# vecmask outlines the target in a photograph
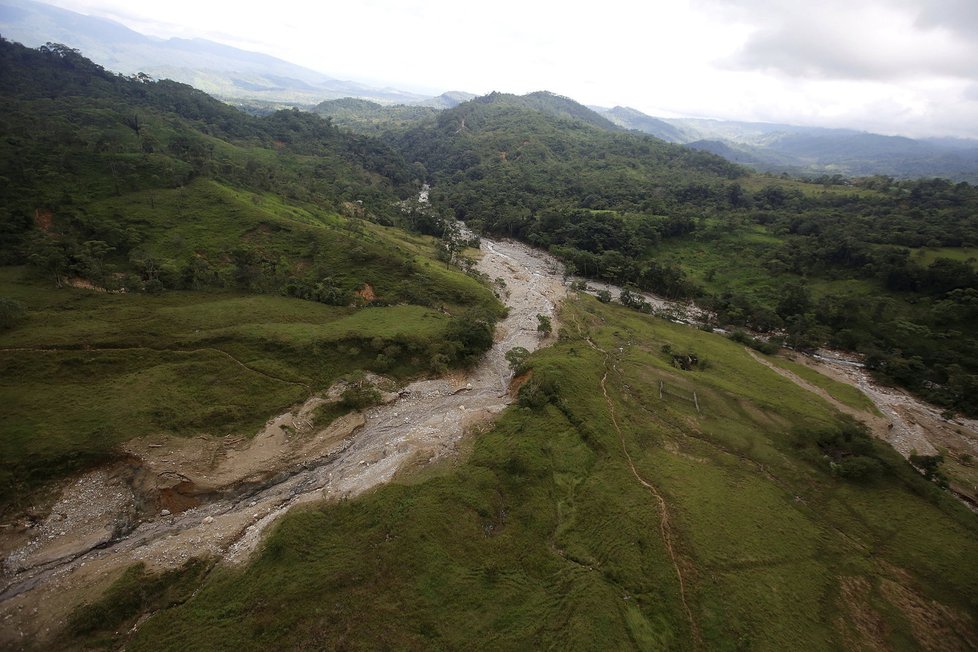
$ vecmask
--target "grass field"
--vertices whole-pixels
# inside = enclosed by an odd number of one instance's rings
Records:
[[[970,261],[973,268],[978,269],[978,248],[974,247],[941,247],[937,248],[929,248],[913,249],[911,255],[912,259],[920,265],[925,267],[929,265],[939,258],[947,258],[959,261]]]
[[[852,408],[880,416],[880,412],[869,398],[855,387],[835,380],[811,368],[780,357],[769,356],[768,359],[774,364],[795,374],[810,383],[825,390],[831,397]]]
[[[389,485],[357,500],[294,511],[274,530],[258,558],[244,570],[216,568],[192,598],[147,620],[127,649],[379,649],[694,649],[913,649],[938,643],[945,649],[967,649],[976,639],[974,618],[978,600],[978,522],[910,469],[894,451],[872,444],[883,475],[860,483],[833,476],[809,434],[841,427],[842,418],[826,404],[751,359],[739,344],[582,297],[563,308],[563,340],[531,357],[533,373],[523,390],[533,407],[514,407],[476,441],[471,455],[455,467],[417,482]],[[661,349],[667,343],[673,351],[695,352],[703,363],[697,371],[679,371]]]
[[[429,371],[433,356],[444,349],[453,318],[441,310],[408,303],[362,308],[332,306],[279,296],[231,291],[171,291],[158,295],[138,293],[116,294],[57,287],[22,268],[0,268],[0,295],[27,307],[27,320],[0,335],[0,507],[29,500],[33,488],[111,457],[120,442],[155,432],[195,435],[254,434],[265,420],[351,372],[368,369],[403,379]],[[379,228],[362,239],[392,250],[379,267],[371,257],[358,269],[349,260],[336,268],[378,275],[376,291],[394,297],[426,292],[444,299],[442,306],[457,313],[467,308],[498,309],[490,291],[472,278],[434,262],[432,242]]]

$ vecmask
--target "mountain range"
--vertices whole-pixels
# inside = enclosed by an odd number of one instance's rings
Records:
[[[903,178],[942,177],[957,181],[978,182],[978,141],[963,139],[914,139],[901,136],[891,136],[846,129],[835,129],[784,124],[685,118],[654,118],[634,109],[619,106],[611,109],[593,108],[619,126],[648,133],[661,139],[717,154],[731,161],[766,171],[807,175],[829,175],[858,176],[885,175]]]
[[[397,120],[408,120],[473,99],[474,94],[455,91],[432,97],[393,88],[377,88],[354,81],[343,80],[267,55],[240,49],[203,39],[157,38],[143,35],[111,20],[89,16],[29,0],[0,0],[0,35],[31,47],[54,41],[80,50],[85,56],[108,69],[128,75],[138,73],[183,82],[248,110],[266,112],[285,104],[316,109],[319,114],[332,115],[341,126],[381,124],[374,106],[360,105],[359,109],[369,114],[367,119],[354,117],[352,106],[316,106],[325,101],[346,98],[368,100],[386,106],[399,104],[411,107],[398,112]],[[606,129],[622,128],[641,131],[666,141],[716,154],[730,161],[763,171],[808,176],[891,176],[899,178],[940,177],[956,181],[978,182],[978,141],[959,139],[916,139],[840,129],[693,118],[662,118],[649,116],[636,109],[619,106],[610,109],[592,106],[590,111],[568,99],[562,113]],[[527,102],[541,101],[532,94],[525,96]]]

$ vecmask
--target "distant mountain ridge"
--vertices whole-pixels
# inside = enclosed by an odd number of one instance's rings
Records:
[[[617,106],[611,109],[604,109],[594,108],[597,112],[602,113],[618,126],[627,129],[635,129],[673,143],[682,143],[687,142],[687,133],[662,119],[652,117],[628,107]]]
[[[0,33],[6,38],[34,48],[49,42],[60,43],[79,50],[88,58],[110,70],[126,74],[142,72],[156,78],[167,78],[191,85],[210,94],[224,98],[315,104],[325,99],[351,96],[367,98],[383,102],[418,102],[426,100],[426,96],[388,88],[379,89],[355,82],[340,80],[268,55],[239,49],[204,39],[162,39],[146,36],[110,20],[81,14],[30,0],[0,0]]]
[[[945,138],[915,139],[842,129],[832,129],[782,124],[683,118],[657,118],[628,107],[586,107],[566,97],[544,91],[519,96],[496,92],[479,98],[469,92],[451,91],[435,97],[341,80],[268,55],[243,50],[203,39],[162,39],[146,36],[110,20],[81,14],[30,0],[0,0],[0,35],[32,47],[53,41],[75,48],[104,68],[127,75],[142,72],[158,79],[168,78],[187,84],[260,115],[285,106],[315,106],[315,112],[332,117],[336,124],[365,132],[383,132],[386,113],[393,117],[393,127],[469,101],[508,102],[563,118],[579,120],[608,131],[637,130],[663,140],[712,153],[759,170],[813,176],[829,175],[860,176],[883,175],[901,178],[934,177],[978,183],[978,140]],[[387,112],[364,106],[323,106],[322,101],[354,97],[386,106],[404,106]]]
[[[763,171],[787,172],[805,175],[840,174],[846,176],[888,175],[901,178],[938,177],[978,184],[978,141],[963,139],[915,139],[899,136],[888,136],[848,129],[809,127],[785,124],[699,119],[654,118],[633,109],[616,108],[597,110],[623,128],[637,130],[676,143],[720,155],[733,162],[749,165]]]

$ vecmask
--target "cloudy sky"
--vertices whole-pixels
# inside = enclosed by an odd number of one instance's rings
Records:
[[[952,135],[978,138],[978,0],[670,0],[575,2],[432,0],[282,0],[255,2],[248,0],[48,0],[49,4],[117,20],[138,31],[158,36],[197,36],[277,56],[336,77],[424,92],[463,90],[481,94],[493,90],[522,93],[545,88],[588,104],[631,106],[652,115],[687,116],[847,127],[911,136]]]

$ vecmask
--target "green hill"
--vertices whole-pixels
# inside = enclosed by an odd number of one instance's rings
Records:
[[[366,100],[354,98],[344,98],[322,102],[313,108],[312,112],[328,118],[337,126],[357,133],[378,134],[397,128],[413,124],[437,114],[438,108],[422,105],[402,105],[386,106]]]
[[[249,435],[269,417],[347,373],[367,369],[404,377],[427,373],[436,365],[465,363],[474,353],[453,338],[459,325],[496,318],[499,303],[480,282],[438,262],[435,242],[385,226],[400,221],[399,198],[416,190],[402,158],[377,140],[341,132],[316,116],[285,110],[260,119],[247,116],[185,85],[115,77],[73,51],[58,47],[35,50],[0,41],[0,178],[0,264],[0,297],[3,321],[0,325],[0,506],[29,501],[32,488],[112,456],[119,441],[158,431],[187,435],[238,432]],[[365,309],[376,327],[330,332],[329,326]]]
[[[548,248],[579,274],[676,298],[695,298],[716,315],[715,326],[752,328],[803,350],[829,345],[862,353],[882,380],[909,388],[936,403],[971,415],[978,414],[978,341],[972,299],[978,288],[975,268],[950,252],[966,250],[978,240],[978,189],[942,180],[898,181],[884,176],[850,180],[839,175],[806,181],[752,174],[714,155],[631,132],[614,132],[579,117],[594,113],[584,107],[568,110],[570,100],[537,94],[521,97],[494,94],[462,104],[386,139],[429,177],[433,204],[478,228]],[[927,257],[927,249],[949,252],[940,262]]]

